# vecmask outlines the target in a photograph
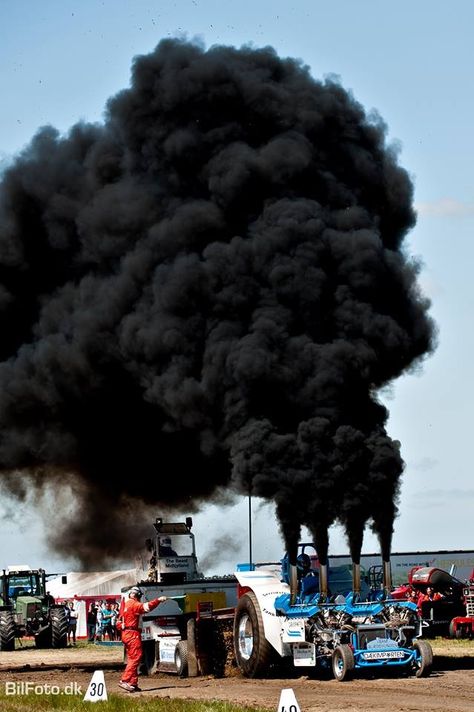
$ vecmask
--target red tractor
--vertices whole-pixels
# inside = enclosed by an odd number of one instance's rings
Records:
[[[415,567],[410,571],[408,583],[398,587],[391,595],[395,598],[403,599],[408,598],[417,602],[420,613],[425,625],[425,636],[447,635],[458,638],[467,637],[473,637],[474,629],[474,570],[471,576],[473,580],[468,584],[457,579],[446,571],[433,567]]]

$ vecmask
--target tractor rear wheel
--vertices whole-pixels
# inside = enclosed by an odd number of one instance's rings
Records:
[[[415,673],[416,677],[426,677],[430,675],[433,663],[433,652],[430,644],[422,640],[415,640],[413,644],[414,649],[418,651],[419,655],[419,659],[415,663]]]
[[[188,673],[188,656],[187,641],[179,641],[176,646],[175,651],[175,663],[177,672],[180,677],[186,677]]]
[[[338,681],[346,681],[352,678],[355,665],[354,655],[352,650],[348,644],[341,644],[334,649],[332,656],[332,667],[334,678]]]
[[[15,647],[15,622],[13,613],[10,611],[0,611],[0,651],[13,651]]]
[[[67,646],[68,621],[66,613],[63,608],[53,608],[50,610],[51,630],[51,648],[63,648]]]
[[[456,625],[454,621],[451,621],[449,627],[449,636],[452,638],[460,639],[464,637],[463,633],[464,633],[462,625],[457,624]]]
[[[255,594],[250,591],[245,594],[239,599],[234,620],[234,647],[237,664],[244,675],[250,678],[258,677],[266,673],[274,658],[274,652],[272,647],[265,637],[262,615]]]

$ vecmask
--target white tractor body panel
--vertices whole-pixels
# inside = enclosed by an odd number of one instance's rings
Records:
[[[289,585],[281,581],[279,577],[274,571],[260,569],[255,571],[236,572],[235,575],[241,586],[250,588],[256,597],[262,616],[265,636],[268,641],[281,657],[292,655],[291,642],[304,642],[304,624],[303,627],[303,637],[300,637],[301,627],[300,619],[294,629],[295,620],[276,614],[274,603],[277,597],[290,592]],[[287,638],[292,637],[288,634],[288,630],[298,630],[299,632],[290,642]]]
[[[159,664],[173,665],[174,667],[175,661],[175,650],[178,643],[181,639],[179,635],[175,637],[163,638],[160,639],[159,650]]]

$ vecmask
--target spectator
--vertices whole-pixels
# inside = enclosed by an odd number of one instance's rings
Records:
[[[103,611],[102,620],[103,636],[105,641],[105,635],[108,635],[109,641],[113,640],[112,624],[113,612],[112,605],[109,601],[105,606]]]
[[[45,597],[47,605],[50,606],[55,605],[55,600],[54,598],[48,590]]]
[[[418,601],[417,605],[421,612],[422,608],[422,605],[427,602],[434,602],[442,599],[443,597],[441,593],[435,592],[431,586],[427,586],[426,593],[419,595]]]
[[[78,615],[77,611],[74,607],[74,602],[70,600],[69,605],[69,622],[67,638],[68,638],[68,645],[71,641],[71,636],[73,641],[73,645],[76,645],[76,637],[77,621]]]
[[[90,605],[89,610],[87,614],[87,621],[88,641],[92,643],[95,639],[97,622],[97,607],[93,601]]]
[[[111,627],[113,639],[115,641],[119,639],[117,628],[117,622],[119,611],[119,605],[116,601],[112,605],[112,610]]]
[[[418,604],[419,592],[412,588],[407,590],[406,595],[407,600],[417,605]]]
[[[98,606],[97,610],[96,629],[96,640],[101,641],[103,634],[103,621],[104,601],[100,600]]]
[[[421,602],[428,601],[434,601],[439,600],[443,597],[441,593],[437,592],[435,592],[433,588],[429,585],[426,590],[426,593],[419,597],[423,601]]]
[[[62,604],[64,607],[68,628],[69,631],[70,617],[70,608],[67,601],[63,601]]]

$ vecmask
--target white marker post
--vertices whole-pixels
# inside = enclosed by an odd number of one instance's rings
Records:
[[[93,674],[85,695],[83,701],[95,702],[102,701],[107,701],[108,699],[104,676],[104,672],[100,670],[96,670]]]
[[[278,708],[278,712],[301,712],[300,708],[295,696],[293,689],[289,688],[285,688],[287,689],[282,689],[279,702]]]

